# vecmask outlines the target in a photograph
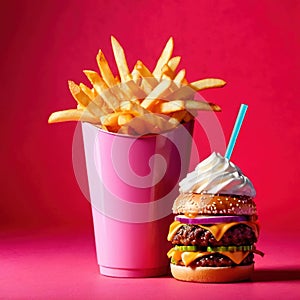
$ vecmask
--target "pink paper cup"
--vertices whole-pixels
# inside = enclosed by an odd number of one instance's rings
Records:
[[[82,123],[82,128],[89,189],[92,209],[97,257],[101,274],[116,277],[149,277],[165,275],[169,272],[169,261],[166,255],[169,249],[169,243],[167,237],[169,226],[173,220],[172,205],[178,194],[178,183],[186,174],[188,170],[192,143],[193,121],[161,134],[134,137],[107,132],[87,123]]]

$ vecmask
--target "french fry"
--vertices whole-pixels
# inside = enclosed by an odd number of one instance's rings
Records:
[[[73,81],[69,80],[68,82],[68,86],[71,93],[74,99],[76,100],[77,104],[77,109],[82,110],[83,110],[89,105],[90,101],[89,97],[83,92],[81,90],[79,86]]]
[[[143,90],[144,90],[146,94],[150,94],[154,88],[158,85],[158,81],[144,64],[139,60],[136,64],[135,67],[136,71],[139,73],[142,80],[140,85]]]
[[[92,100],[95,98],[96,98],[97,94],[95,90],[93,88],[91,89],[84,84],[82,83],[80,83],[79,86],[82,91]]]
[[[108,107],[114,110],[116,110],[119,106],[119,102],[117,98],[112,94],[112,90],[110,90],[105,82],[98,73],[94,72],[95,71],[83,70],[84,73],[92,84],[99,96],[104,100]],[[98,104],[103,105],[103,102]]]
[[[55,123],[69,121],[76,121],[89,122],[95,124],[99,123],[99,119],[88,112],[87,111],[83,111],[76,109],[70,109],[68,110],[58,111],[51,114],[48,120],[48,123]]]
[[[170,94],[176,91],[180,86],[181,85],[177,85],[175,81],[173,80],[175,76],[175,72],[167,65],[164,65],[163,69],[162,67],[162,80],[170,80],[171,82],[171,84],[169,88],[169,94]]]
[[[137,63],[136,63],[131,73],[132,80],[138,85],[140,85],[141,81],[141,77],[139,72],[137,71],[136,67]]]
[[[96,57],[97,63],[102,77],[108,86],[109,87],[111,87],[115,85],[116,83],[114,76],[104,55],[104,54],[100,49]]]
[[[162,79],[170,79],[170,80],[174,79],[174,75],[175,75],[174,71],[167,65],[169,64],[167,64],[163,66],[162,71]]]
[[[174,83],[179,87],[182,85],[185,78],[186,73],[185,69],[183,69],[179,71],[176,75],[174,79]]]
[[[170,59],[171,58],[174,46],[174,42],[172,37],[170,37],[158,60],[153,72],[153,76],[158,79],[160,79],[162,74],[162,69],[165,64],[167,64]]]
[[[160,102],[153,108],[154,112],[158,113],[167,114],[178,111],[185,110],[194,110],[219,111],[222,109],[217,105],[215,104],[202,101],[190,100],[185,100],[187,101],[181,100],[172,100],[174,101],[170,101]]]
[[[112,113],[105,115],[101,117],[100,118],[101,124],[105,126],[110,126],[112,127],[118,125],[118,120],[119,116],[123,114],[123,112],[116,112]]]
[[[118,125],[121,126],[122,126],[129,123],[134,117],[132,114],[128,113],[127,114],[123,114],[119,115],[118,120]]]
[[[141,106],[146,109],[151,110],[152,107],[158,102],[159,98],[164,98],[164,93],[167,91],[171,84],[171,81],[169,80],[163,80],[158,84],[146,98],[142,101]]]
[[[212,88],[223,87],[226,83],[224,80],[212,78],[207,78],[209,79],[203,79],[193,82],[189,84],[190,86],[191,87],[197,91],[199,91],[205,89]]]
[[[131,76],[127,63],[124,50],[116,39],[112,36],[111,38],[111,42],[115,59],[120,76],[121,80],[121,82],[125,82],[132,79]]]
[[[70,92],[78,104],[77,109],[82,110],[87,109],[89,112],[95,116],[100,116],[104,114],[105,112],[84,93],[78,85],[74,82],[70,80],[68,82]]]
[[[168,61],[168,65],[171,69],[174,73],[175,72],[181,60],[181,57],[180,56],[176,56],[169,59],[171,60]]]
[[[87,77],[90,82],[94,87],[95,88],[97,93],[100,94],[101,94],[101,92],[108,89],[109,88],[105,81],[103,79],[97,72],[89,70],[83,70],[84,73]],[[99,93],[98,91],[95,87],[95,85],[99,86]]]
[[[173,100],[175,101],[161,101],[158,103],[153,107],[153,111],[156,113],[163,114],[169,114],[174,112],[183,110],[185,109],[183,101]]]
[[[135,67],[140,74],[143,78],[153,78],[154,76],[150,71],[143,63],[142,61],[138,60],[135,66]]]
[[[182,102],[184,102],[185,109],[189,111],[196,110],[212,111],[219,112],[221,111],[221,108],[217,105],[216,104],[203,101],[197,100],[187,100]]]

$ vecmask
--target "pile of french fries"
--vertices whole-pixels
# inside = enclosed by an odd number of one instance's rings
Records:
[[[115,77],[103,53],[100,49],[96,57],[100,73],[89,70],[83,71],[91,84],[91,88],[82,83],[78,84],[72,81],[68,81],[70,91],[77,104],[77,108],[54,112],[50,116],[48,122],[52,123],[68,121],[79,121],[92,123],[107,131],[131,135],[155,134],[175,128],[178,124],[190,121],[196,114],[197,110],[221,111],[220,106],[203,101],[193,100],[196,93],[201,90],[210,88],[221,87],[226,84],[224,80],[212,78],[204,79],[189,83],[185,77],[186,73],[185,69],[176,71],[182,57],[178,56],[172,57],[174,45],[172,36],[167,42],[152,72],[138,59],[132,71],[129,70],[124,50],[118,41],[112,35],[111,42],[114,56],[119,74]]]

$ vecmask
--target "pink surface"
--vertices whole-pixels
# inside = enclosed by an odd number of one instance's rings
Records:
[[[295,242],[288,235],[284,247],[278,244],[278,237],[262,234],[262,241],[258,244],[260,249],[266,252],[265,258],[256,257],[256,270],[253,277],[253,282],[247,282],[231,284],[201,284],[180,282],[168,276],[152,278],[138,278],[132,279],[107,277],[99,274],[99,270],[96,261],[93,236],[92,232],[77,233],[73,232],[66,232],[54,233],[39,231],[41,232],[19,233],[13,236],[9,233],[1,235],[2,247],[0,251],[1,262],[0,283],[1,281],[0,299],[125,299],[192,299],[196,298],[208,299],[299,299],[300,291],[300,260],[298,250],[300,246],[299,240]]]
[[[91,298],[95,295],[102,299],[121,298],[128,292],[132,299],[148,296],[168,296],[175,299],[195,295],[194,291],[205,294],[207,298],[216,298],[216,293],[238,298],[277,299],[296,299],[299,294],[299,243],[300,221],[299,217],[300,203],[296,198],[299,185],[299,134],[299,54],[300,2],[296,0],[280,1],[267,0],[181,1],[100,1],[58,1],[10,0],[1,2],[0,16],[1,48],[1,141],[0,260],[0,298]],[[76,106],[67,88],[67,79],[88,83],[81,71],[85,69],[96,69],[95,57],[100,46],[113,66],[112,53],[109,41],[112,34],[116,36],[125,48],[130,68],[139,59],[152,68],[164,44],[171,35],[175,38],[175,55],[182,55],[181,67],[186,69],[189,81],[212,76],[223,78],[228,82],[226,88],[202,92],[207,101],[217,102],[224,109],[218,116],[227,142],[240,104],[247,103],[249,107],[232,159],[252,180],[257,190],[256,200],[263,232],[259,244],[266,257],[257,259],[256,282],[222,286],[222,291],[214,285],[189,285],[166,278],[126,280],[101,277],[98,272],[93,239],[90,207],[77,185],[72,166],[72,142],[75,123],[48,125],[46,120],[52,111]],[[206,136],[200,125],[195,130],[195,142],[201,146],[201,159],[219,147],[210,150],[209,141],[214,135]],[[288,233],[289,239],[276,236],[278,228]]]

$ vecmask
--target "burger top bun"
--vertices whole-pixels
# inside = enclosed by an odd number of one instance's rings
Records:
[[[172,210],[174,214],[194,214],[217,215],[257,215],[256,206],[254,202],[251,197],[244,196],[222,195],[205,194],[187,193],[181,193],[174,202]]]
[[[249,280],[250,279],[254,269],[254,264],[242,266],[228,267],[201,267],[191,268],[183,266],[178,265],[170,264],[171,270],[173,277],[179,280],[197,282],[217,283],[228,282],[233,282]]]

